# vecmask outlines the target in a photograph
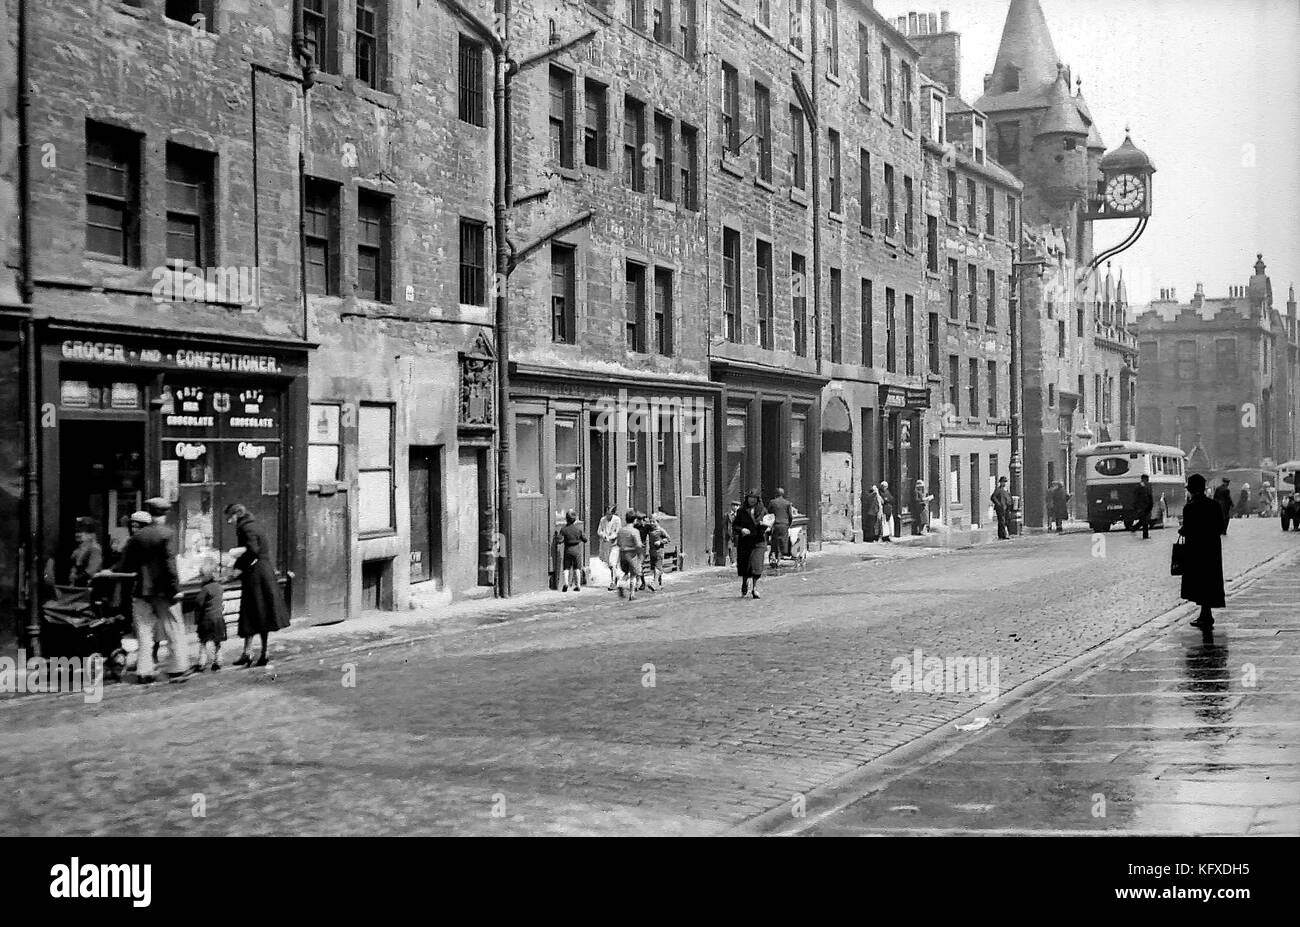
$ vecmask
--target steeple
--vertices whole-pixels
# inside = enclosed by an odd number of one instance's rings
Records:
[[[1039,0],[1011,0],[993,72],[986,80],[986,92],[975,107],[988,112],[990,105],[995,109],[1028,108],[1041,105],[1043,95],[1057,78],[1059,59]]]

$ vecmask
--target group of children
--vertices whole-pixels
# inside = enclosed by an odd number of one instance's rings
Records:
[[[663,568],[666,549],[671,539],[655,516],[633,510],[625,512],[620,522],[615,506],[611,508],[598,527],[601,551],[611,570],[609,590],[617,590],[621,597],[633,598],[635,591],[648,589],[653,592],[663,582]],[[581,547],[588,539],[575,511],[569,510],[565,516],[566,524],[557,531],[555,541],[563,545],[561,591],[580,591],[582,578]]]

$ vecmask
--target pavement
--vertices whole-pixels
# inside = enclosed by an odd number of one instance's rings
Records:
[[[484,606],[437,623],[377,629],[374,642],[344,635],[291,645],[291,634],[278,636],[272,667],[205,674],[182,686],[111,686],[97,705],[73,695],[31,696],[0,704],[0,772],[12,786],[0,813],[0,832],[12,834],[711,834],[770,830],[773,812],[802,824],[838,807],[820,799],[880,760],[986,710],[990,692],[970,689],[931,693],[897,685],[897,662],[924,655],[1000,658],[997,698],[1032,702],[1042,680],[1154,621],[1178,605],[1176,581],[1167,576],[1169,530],[1146,542],[1128,534],[1028,536],[964,549],[854,544],[762,581],[762,600],[739,599],[734,576],[675,576],[668,590],[626,602],[596,590],[550,596],[502,621]],[[1300,537],[1261,520],[1234,531],[1224,551],[1227,576],[1240,577],[1268,560],[1300,557]],[[1076,709],[1084,718],[1106,715],[1099,698]],[[988,733],[1005,733],[1000,718]]]

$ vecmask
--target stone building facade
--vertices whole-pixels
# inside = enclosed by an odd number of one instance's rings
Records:
[[[1297,381],[1300,377],[1300,346],[1294,285],[1289,290],[1285,310],[1274,304],[1272,285],[1261,254],[1247,283],[1230,286],[1227,296],[1207,297],[1200,283],[1189,302],[1178,302],[1173,288],[1162,291],[1160,299],[1137,309],[1135,318],[1144,386],[1138,405],[1138,433],[1142,440],[1177,446],[1189,454],[1191,466],[1203,473],[1234,469],[1267,469],[1300,456],[1300,436],[1297,432]]]

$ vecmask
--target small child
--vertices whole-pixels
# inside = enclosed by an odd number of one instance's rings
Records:
[[[615,543],[619,552],[619,568],[623,578],[627,580],[626,596],[629,600],[633,598],[636,582],[641,573],[640,558],[644,545],[641,534],[635,525],[636,513],[630,509],[624,515],[624,527],[619,530]],[[619,596],[623,597],[625,593],[620,581],[617,587]]]
[[[221,643],[227,639],[227,633],[223,610],[223,586],[215,579],[215,568],[206,565],[200,572],[201,586],[196,596],[195,604],[196,629],[199,642],[199,662],[196,668],[200,672],[206,669],[205,661],[208,643],[212,643],[212,655],[211,670],[216,671],[220,670],[219,651]]]
[[[571,509],[566,512],[566,525],[556,531],[555,542],[563,544],[562,563],[562,592],[567,592],[571,585],[575,592],[581,591],[581,574],[580,555],[581,545],[588,542],[582,523],[578,522],[576,512]]]
[[[646,539],[649,552],[649,564],[654,583],[650,585],[651,592],[655,590],[656,585],[663,586],[663,566],[666,546],[670,543],[670,536],[660,525],[657,518],[649,515],[647,522],[650,529]]]

